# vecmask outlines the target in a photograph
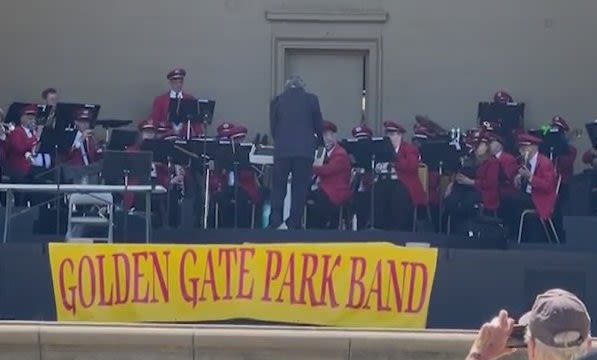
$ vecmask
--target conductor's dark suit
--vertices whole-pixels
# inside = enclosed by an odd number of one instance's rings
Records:
[[[272,101],[270,105],[270,130],[275,143],[272,197],[272,209],[270,223],[271,227],[277,227],[282,224],[283,206],[286,190],[288,174],[292,173],[292,186],[290,215],[286,223],[289,228],[293,229],[300,228],[303,211],[311,180],[314,155],[317,146],[322,144],[323,121],[317,96],[309,93],[299,87],[290,87]]]

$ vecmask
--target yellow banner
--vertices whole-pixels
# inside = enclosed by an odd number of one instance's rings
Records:
[[[425,328],[436,266],[437,250],[399,247],[384,243],[363,243],[359,244],[293,244],[222,246],[214,245],[103,245],[50,244],[50,255],[57,319],[63,321],[134,322],[193,322],[227,320],[240,318],[276,322],[334,326],[367,327]]]

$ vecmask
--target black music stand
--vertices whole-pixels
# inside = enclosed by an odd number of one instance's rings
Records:
[[[597,150],[597,121],[595,122],[589,123],[585,125],[585,127],[593,148]]]
[[[539,152],[548,157],[553,161],[559,157],[565,155],[569,154],[569,145],[565,138],[565,133],[558,128],[553,127],[547,130],[539,129],[531,130],[528,132],[532,135],[542,139],[542,141],[539,147]]]
[[[138,185],[151,185],[151,173],[152,153],[145,151],[134,152],[114,151],[104,151],[104,160],[102,170],[102,176],[106,185],[121,185],[128,186],[129,178],[133,177],[139,182]]]
[[[56,163],[60,160],[60,155],[67,154],[70,150],[78,132],[73,129],[55,129],[44,127],[40,140],[40,146],[38,152],[40,154],[51,154],[53,158],[52,161],[56,164],[55,166],[57,169],[60,165]]]
[[[457,172],[461,169],[460,156],[458,149],[454,145],[450,144],[450,138],[433,138],[435,139],[430,139],[423,143],[420,150],[422,162],[426,164],[429,170],[437,171],[440,176],[440,181],[444,172],[452,174]],[[440,194],[438,207],[439,231],[441,234],[442,218],[442,212],[443,194]]]
[[[371,173],[375,175],[375,168],[377,163],[381,163],[388,162],[393,164],[396,154],[393,146],[388,137],[375,137],[366,141],[369,142],[369,147],[368,151],[371,157],[369,163]],[[374,212],[375,208],[375,182],[373,180],[370,199],[371,206],[370,211],[370,230],[375,230],[374,226],[375,222]]]
[[[373,159],[373,153],[372,138],[362,138],[358,139],[354,138],[352,139],[344,139],[339,143],[346,151],[349,154],[353,168],[361,169],[366,174],[374,174],[375,163]],[[370,197],[370,204],[374,206],[374,191],[375,181],[373,181]],[[370,229],[374,229],[374,225],[373,221],[374,211],[370,211],[371,220]],[[357,191],[353,187],[352,192]]]
[[[423,143],[420,149],[422,162],[426,164],[430,170],[438,171],[441,177],[444,172],[453,173],[457,172],[460,167],[460,159],[458,151],[455,146],[452,145],[447,141],[431,139]]]
[[[75,116],[77,111],[83,109],[88,109],[92,112],[91,127],[92,129],[95,125],[95,122],[99,114],[101,106],[99,105],[84,104],[70,103],[58,103],[56,109],[56,128],[65,129],[74,127],[74,122]]]
[[[214,159],[217,169],[227,170],[229,175],[232,170],[235,178],[233,184],[234,214],[234,228],[238,228],[238,193],[239,171],[242,170],[250,169],[251,165],[249,159],[249,154],[252,148],[252,144],[246,143],[238,143],[228,140],[220,140],[218,143],[218,147]]]
[[[387,137],[383,137],[381,138],[377,137],[371,139],[371,151],[372,157],[371,166],[372,174],[376,173],[375,172],[375,167],[377,163],[381,163],[388,162],[393,165],[396,155],[395,150],[389,138]],[[375,180],[372,184],[371,199],[371,212],[370,216],[371,222],[370,229],[375,230],[374,224],[375,194]]]
[[[191,138],[190,137],[191,122],[199,121],[199,108],[197,100],[191,99],[170,99],[169,108],[169,118],[171,122],[177,126],[179,126],[185,122],[187,126],[187,134],[184,135],[187,140]]]
[[[210,161],[213,161],[217,155],[218,151],[218,141],[216,138],[203,136],[202,137],[191,139],[185,145],[181,147],[187,151],[196,155],[191,161],[190,168],[197,173],[198,172],[205,176],[204,187],[204,201],[203,224],[203,228],[207,230],[207,224],[209,209],[209,185],[211,169],[210,168]],[[176,145],[182,145],[182,141],[176,141]]]
[[[145,139],[141,145],[141,150],[151,152],[153,155],[153,162],[156,163],[167,164],[168,171],[171,172],[173,164],[188,166],[191,160],[190,159],[194,154],[187,152],[182,146],[186,145],[187,141],[175,141],[179,143],[177,146],[174,141],[162,139]],[[165,223],[169,225],[171,224],[170,218],[171,208],[172,188],[169,188],[166,195],[166,214],[168,221]]]
[[[107,140],[105,141],[110,141],[111,130],[122,127],[130,125],[134,121],[130,120],[107,119],[98,119],[94,122],[96,126],[100,126],[105,129],[106,135],[105,139]]]
[[[143,151],[135,152],[113,151],[105,151],[102,171],[102,176],[106,185],[124,185],[123,199],[128,194],[129,179],[133,178],[138,181],[138,185],[151,185],[152,152]],[[126,238],[128,227],[128,216],[125,212],[124,217],[124,237]],[[144,206],[149,206],[149,203]]]
[[[478,105],[478,117],[479,125],[483,125],[484,122],[488,122],[494,127],[494,131],[503,138],[505,142],[504,146],[506,151],[515,154],[516,152],[516,147],[515,130],[520,129],[524,129],[524,121],[525,103],[507,103],[485,102],[480,102]]]
[[[107,150],[112,151],[125,151],[127,148],[136,143],[137,139],[139,136],[138,132],[132,130],[114,129],[108,142],[107,146]]]
[[[213,121],[213,117],[214,115],[216,102],[215,100],[199,99],[198,101],[199,113],[199,117],[200,121],[207,125],[211,125]]]
[[[141,151],[147,151],[152,153],[153,162],[161,163],[165,164],[169,162],[172,155],[172,146],[174,142],[163,139],[144,139],[141,145]]]
[[[367,138],[361,139],[343,139],[340,144],[347,152],[351,156],[351,160],[353,167],[360,168],[364,169],[368,171],[371,169],[372,154],[371,139]]]
[[[37,175],[36,178],[40,179],[53,172],[55,174],[54,178],[57,185],[56,200],[56,208],[57,212],[56,223],[57,221],[56,228],[59,233],[60,229],[60,188],[62,180],[62,174],[63,164],[60,163],[61,155],[67,154],[71,149],[77,134],[76,129],[63,129],[56,127],[54,128],[44,127],[40,140],[41,145],[37,153],[44,154],[52,154],[51,158],[54,166],[47,171],[45,171]]]

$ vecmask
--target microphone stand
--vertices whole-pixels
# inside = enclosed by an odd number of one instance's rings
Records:
[[[171,196],[171,192],[173,191],[174,187],[172,183],[172,177],[173,173],[172,168],[172,160],[171,156],[167,156],[167,163],[169,180],[169,188],[166,195],[167,196],[166,201],[166,225],[168,228],[170,224]],[[156,169],[156,174],[157,172],[157,167]]]
[[[443,202],[444,194],[440,191],[439,195],[438,212],[438,233],[442,234],[441,233],[442,231],[443,213]],[[439,182],[438,186],[441,191],[441,181],[443,174],[443,161],[441,161],[440,160],[438,169],[439,177]]]
[[[203,230],[207,229],[208,225],[209,203],[210,199],[209,192],[210,179],[211,171],[209,167],[208,157],[207,152],[207,124],[206,120],[203,123],[205,127],[203,139],[203,147],[202,158],[204,171],[205,175],[205,179],[204,184],[205,184],[204,193],[204,198],[203,221]]]
[[[374,219],[375,221],[375,189],[376,185],[375,176],[375,154],[372,154],[371,163],[371,169],[372,183],[371,187],[370,204],[370,223],[369,230],[375,230]]]
[[[56,213],[57,211],[56,220],[56,233],[59,237],[61,233],[60,227],[61,213],[60,215],[61,209],[61,202],[60,191],[61,175],[60,166],[61,166],[58,162],[58,144],[54,144],[54,155],[56,164],[55,169],[55,175],[57,187],[56,194],[57,199],[56,200]]]
[[[123,198],[125,198],[126,199],[128,191],[128,187],[130,170],[125,168],[124,170],[123,168],[124,187]],[[126,240],[128,229],[128,212],[124,210],[124,217],[123,232],[123,236]],[[145,204],[146,208],[150,204]]]
[[[237,229],[238,225],[238,183],[239,173],[238,175],[239,162],[237,158],[236,150],[234,140],[231,140],[231,144],[233,156],[233,175],[234,179],[233,186],[234,211],[234,228]]]

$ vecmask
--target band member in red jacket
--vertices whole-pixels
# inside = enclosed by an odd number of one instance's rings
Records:
[[[37,105],[33,104],[25,107],[21,110],[20,117],[20,124],[16,126],[10,133],[6,135],[6,141],[4,145],[5,155],[6,174],[10,177],[12,183],[38,183],[42,181],[37,177],[47,170],[42,164],[43,154],[36,154],[37,146],[41,135],[38,131],[36,122],[36,118],[38,111]],[[19,194],[15,194],[15,203],[20,206],[23,205],[28,201],[35,203],[47,200],[46,196],[41,194],[37,195]]]
[[[502,198],[507,197],[512,197],[517,195],[517,190],[514,185],[514,179],[518,172],[519,166],[516,158],[511,154],[504,151],[504,140],[498,135],[494,134],[490,134],[490,147],[492,155],[498,160],[500,167],[499,183],[500,185],[500,195]]]
[[[179,68],[171,71],[167,74],[167,78],[170,84],[170,89],[167,93],[157,96],[153,103],[151,118],[158,124],[167,124],[172,130],[174,134],[182,138],[186,138],[188,134],[190,138],[197,137],[203,135],[203,127],[201,123],[197,122],[192,123],[190,131],[187,131],[186,123],[186,119],[182,119],[179,110],[180,100],[187,99],[196,99],[192,95],[183,91],[184,80],[187,74],[185,70]]]
[[[474,151],[476,169],[474,174],[474,178],[469,177],[461,173],[456,174],[454,183],[450,184],[446,192],[447,196],[445,203],[447,213],[451,216],[452,226],[457,227],[457,224],[468,219],[478,214],[478,209],[477,204],[482,204],[484,209],[490,211],[497,211],[500,205],[499,180],[499,172],[500,166],[498,161],[491,153],[489,146],[490,139],[485,133],[479,138]]]
[[[67,164],[74,166],[87,166],[92,164],[99,160],[101,156],[101,150],[96,144],[91,123],[93,115],[89,109],[79,109],[75,115],[75,127],[78,130],[70,151],[67,157]]]
[[[20,117],[20,125],[16,126],[7,136],[5,147],[6,155],[6,170],[12,181],[16,183],[32,183],[36,173],[44,171],[43,167],[33,165],[34,159],[36,158],[35,147],[39,140],[37,132],[36,121],[36,117],[38,110],[37,105],[33,104],[25,107],[21,110]]]
[[[519,222],[521,213],[526,209],[535,209],[542,221],[551,218],[554,213],[556,205],[556,193],[557,179],[554,167],[550,159],[539,153],[538,147],[542,140],[531,135],[525,134],[521,134],[518,138],[520,152],[524,160],[515,179],[515,185],[519,190],[519,194],[512,209],[510,224],[514,229],[518,229]],[[534,233],[543,234],[542,227],[535,227],[537,231],[526,232],[530,234]]]
[[[353,170],[354,184],[353,204],[351,213],[356,215],[357,219],[357,229],[359,230],[364,229],[371,225],[370,223],[371,213],[371,192],[373,181],[373,176],[370,165],[366,168],[355,167]],[[353,137],[358,140],[370,140],[373,135],[372,129],[366,124],[362,124],[353,128],[351,132]]]
[[[350,158],[346,150],[339,145],[336,138],[337,126],[333,123],[329,121],[324,121],[323,128],[323,139],[327,154],[323,165],[319,166],[314,166],[313,170],[315,177],[315,181],[311,188],[308,204],[307,223],[307,228],[318,229],[338,229],[339,211],[340,207],[346,205],[351,198],[352,194],[352,190],[350,185],[351,171],[351,165]]]
[[[385,134],[389,137],[395,152],[395,160],[392,164],[380,163],[376,165],[376,171],[379,175],[375,190],[375,220],[375,227],[388,230],[400,230],[404,231],[412,229],[414,209],[415,206],[422,206],[427,204],[425,193],[419,178],[418,172],[420,155],[417,148],[403,140],[403,136],[406,131],[403,127],[394,122],[386,121],[384,125]]]

